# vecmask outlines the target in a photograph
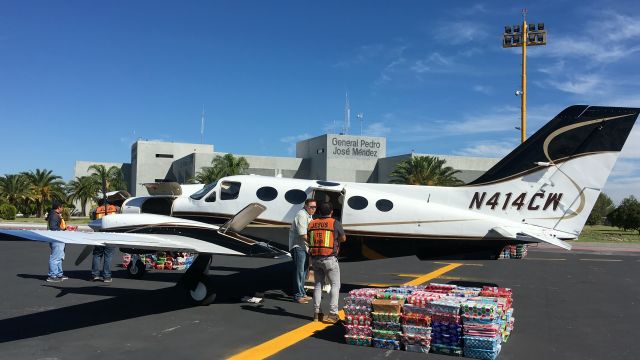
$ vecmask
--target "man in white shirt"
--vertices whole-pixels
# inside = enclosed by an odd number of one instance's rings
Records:
[[[316,200],[312,199],[307,199],[304,204],[304,208],[297,213],[291,226],[289,233],[289,248],[295,269],[294,274],[294,284],[293,293],[294,301],[298,303],[307,304],[312,298],[305,295],[304,285],[308,270],[308,249],[307,228],[312,219],[312,217],[316,210]]]

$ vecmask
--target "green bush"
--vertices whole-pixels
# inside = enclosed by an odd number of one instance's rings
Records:
[[[10,204],[3,204],[1,205],[0,206],[0,218],[7,220],[14,220],[16,217],[17,211],[16,207]]]

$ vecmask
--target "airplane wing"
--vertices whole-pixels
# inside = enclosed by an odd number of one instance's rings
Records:
[[[524,229],[511,227],[494,227],[492,230],[498,233],[504,237],[525,241],[544,242],[563,248],[570,251],[572,247],[569,243],[559,239],[551,233],[540,230],[529,228]]]
[[[0,230],[0,235],[6,235],[20,239],[45,242],[63,242],[69,244],[75,244],[93,246],[108,246],[132,249],[180,251],[229,255],[243,255],[259,257],[277,257],[289,254],[262,242],[260,242],[229,230],[229,228],[240,231],[256,217],[266,209],[262,204],[250,204],[233,217],[228,228],[223,229],[216,226],[189,220],[184,220],[161,215],[139,214],[119,214],[109,215],[91,223],[92,228],[104,231],[90,232],[56,231],[42,230]],[[109,226],[115,227],[129,225],[127,232],[114,232]]]
[[[62,242],[69,244],[121,247],[140,249],[178,251],[232,255],[248,255],[243,252],[209,242],[179,235],[159,234],[121,233],[94,232],[58,231],[38,230],[0,230],[0,234],[7,235],[25,240],[39,241],[44,242]]]

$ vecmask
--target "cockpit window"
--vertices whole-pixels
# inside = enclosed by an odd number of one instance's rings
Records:
[[[225,181],[221,183],[220,199],[223,200],[228,200],[237,199],[239,195],[241,184],[242,183],[238,182]]]
[[[206,185],[201,189],[190,196],[190,198],[195,200],[199,200],[201,199],[215,187],[217,183],[217,181]]]

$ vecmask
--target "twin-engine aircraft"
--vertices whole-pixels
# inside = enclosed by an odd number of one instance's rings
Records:
[[[211,254],[279,256],[287,253],[276,248],[286,247],[288,239],[287,231],[296,213],[306,198],[333,202],[334,216],[341,220],[347,236],[340,255],[351,258],[379,258],[389,256],[417,255],[422,258],[447,256],[459,257],[496,256],[505,245],[538,242],[548,243],[568,250],[572,247],[567,241],[578,237],[638,116],[640,109],[576,105],[567,108],[475,181],[460,187],[441,187],[321,181],[247,175],[226,177],[205,186],[181,186],[177,184],[148,184],[152,196],[129,199],[122,204],[122,214],[109,215],[90,224],[96,233],[81,233],[38,231],[0,231],[6,234],[39,241],[59,241],[76,244],[117,246],[128,252],[140,252],[144,249],[196,251],[200,254],[182,280],[195,303],[208,304],[215,296],[205,277],[211,261]],[[131,275],[141,274],[140,264],[135,261],[129,269]]]

